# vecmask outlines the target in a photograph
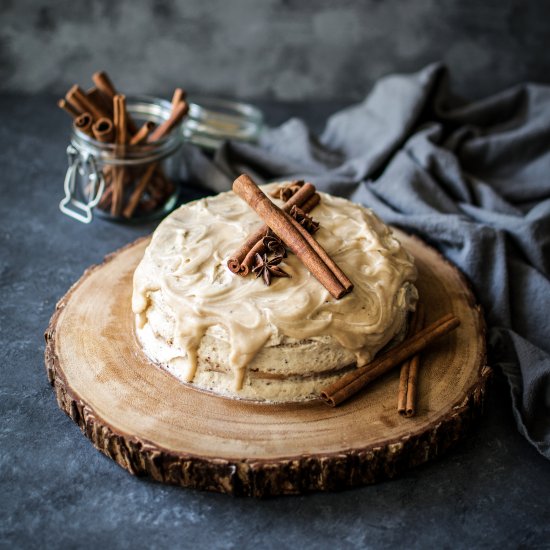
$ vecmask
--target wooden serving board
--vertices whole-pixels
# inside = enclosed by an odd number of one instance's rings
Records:
[[[336,409],[319,402],[283,405],[271,405],[232,400],[196,390],[150,363],[141,351],[135,337],[131,301],[133,272],[142,256],[149,239],[140,240],[107,257],[102,265],[91,267],[59,302],[46,333],[46,367],[60,407],[77,423],[93,445],[133,474],[150,476],[158,481],[237,495],[265,496],[339,489],[376,482],[434,458],[462,438],[478,419],[491,370],[485,365],[485,334],[482,314],[462,275],[435,251],[420,240],[396,231],[398,238],[414,254],[419,271],[418,288],[426,309],[427,324],[449,311],[460,317],[461,327],[422,353],[417,417],[407,419],[396,414],[399,368],[375,382],[359,395]]]

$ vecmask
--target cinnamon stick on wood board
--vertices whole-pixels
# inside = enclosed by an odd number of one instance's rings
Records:
[[[368,384],[404,361],[420,352],[433,342],[460,326],[460,320],[452,314],[448,314],[428,326],[412,337],[407,339],[366,365],[358,368],[331,385],[321,392],[321,398],[332,407],[337,406],[351,397],[361,390]]]
[[[352,287],[346,289],[335,274],[314,249],[302,233],[292,222],[295,221],[272,202],[247,175],[243,174],[233,182],[233,191],[250,205],[265,223],[305,265],[312,274],[330,293],[336,299],[343,297]]]
[[[416,402],[418,371],[420,355],[419,353],[407,360],[401,365],[397,408],[399,414],[406,417],[410,417],[416,415]],[[410,337],[422,330],[424,322],[424,309],[422,303],[419,302],[412,320],[408,336]]]

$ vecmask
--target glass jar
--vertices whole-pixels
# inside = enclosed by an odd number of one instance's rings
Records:
[[[176,206],[179,190],[178,170],[179,165],[177,153],[183,142],[183,132],[180,124],[163,138],[155,142],[138,145],[103,143],[89,136],[73,126],[70,143],[67,149],[69,164],[64,184],[65,197],[60,204],[61,211],[73,218],[84,223],[90,223],[94,217],[92,211],[106,218],[123,221],[147,221],[164,215]],[[127,98],[126,111],[138,128],[148,120],[158,125],[169,118],[172,109],[170,101],[143,96]]]
[[[256,142],[263,128],[263,116],[260,110],[252,105],[240,102],[215,98],[199,98],[200,104],[190,103],[188,116],[184,119],[183,130],[185,140],[204,149],[215,149],[225,140],[229,139],[247,142]]]
[[[101,142],[73,127],[67,152],[69,164],[64,183],[65,196],[59,205],[62,212],[83,223],[91,223],[94,213],[110,220],[128,222],[143,222],[163,217],[176,206],[179,194],[180,155],[177,154],[185,141],[205,149],[214,150],[225,138],[251,142],[256,141],[262,129],[263,119],[261,112],[251,105],[222,99],[203,99],[200,106],[190,102],[188,116],[163,139],[154,142],[137,145],[123,145]],[[149,120],[159,125],[170,117],[172,107],[170,101],[146,96],[127,97],[126,111],[138,127]]]

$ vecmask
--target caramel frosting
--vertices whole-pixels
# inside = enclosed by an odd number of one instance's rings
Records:
[[[215,390],[222,373],[233,378],[233,387],[225,387],[219,391],[228,395],[279,400],[276,387],[270,387],[267,395],[255,395],[254,382],[259,379],[285,381],[284,399],[304,398],[302,389],[295,396],[288,385],[289,380],[308,378],[307,393],[315,390],[314,378],[330,375],[354,362],[359,365],[369,362],[380,349],[403,332],[408,312],[414,309],[417,297],[415,286],[416,270],[412,258],[393,235],[391,231],[371,210],[321,192],[321,204],[311,213],[321,226],[314,236],[353,282],[355,290],[338,301],[333,298],[292,253],[280,264],[291,277],[273,279],[271,286],[265,286],[261,278],[235,276],[226,266],[228,258],[261,223],[257,215],[232,191],[210,198],[205,198],[180,207],[159,225],[135,273],[132,305],[136,318],[136,331],[146,353],[152,360],[165,366],[180,379]],[[272,186],[265,186],[264,191],[269,192]]]

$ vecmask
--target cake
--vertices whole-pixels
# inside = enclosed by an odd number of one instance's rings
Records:
[[[347,200],[322,193],[320,203],[311,213],[320,226],[314,237],[354,283],[353,290],[337,301],[292,253],[279,264],[290,277],[273,279],[269,286],[252,274],[247,277],[237,276],[227,268],[228,258],[262,222],[254,211],[232,191],[182,205],[158,226],[134,275],[132,304],[137,338],[144,353],[153,363],[165,369],[181,381],[225,397],[277,403],[303,401],[317,397],[321,389],[356,367],[368,363],[382,349],[402,339],[406,332],[409,313],[415,309],[418,294],[415,287],[416,271],[413,259],[383,222],[370,210]],[[267,194],[278,184],[261,187]]]

